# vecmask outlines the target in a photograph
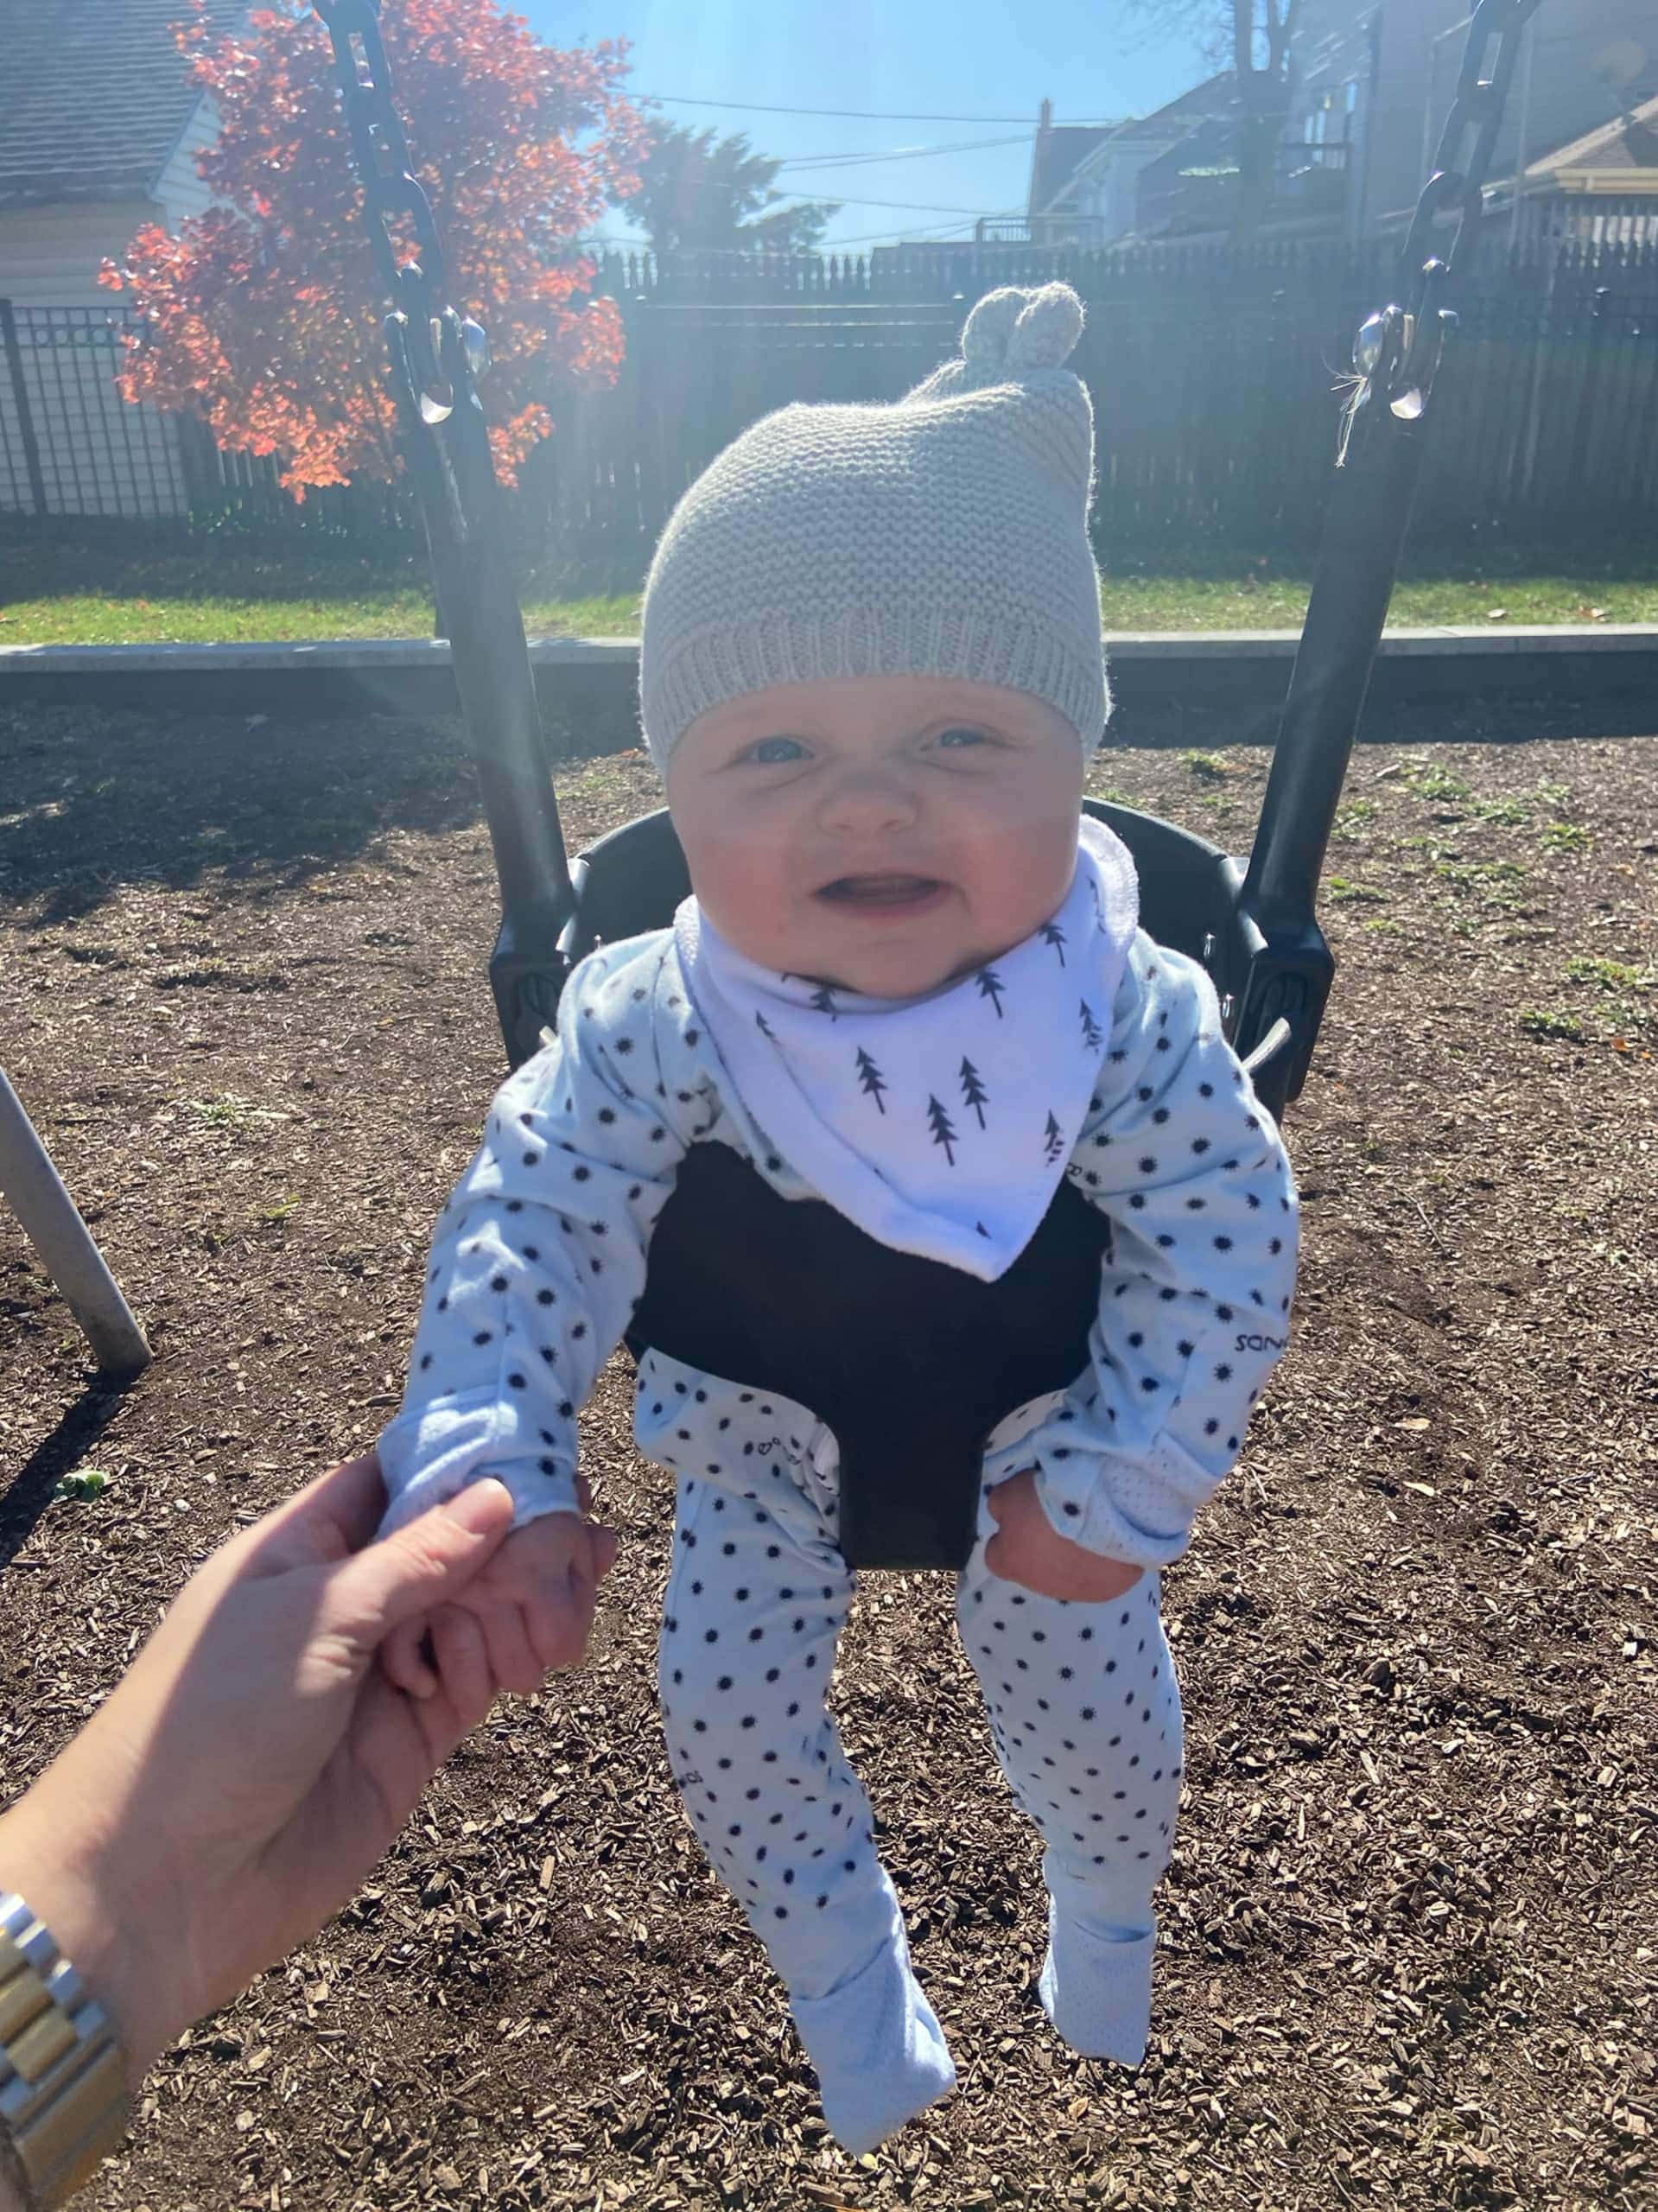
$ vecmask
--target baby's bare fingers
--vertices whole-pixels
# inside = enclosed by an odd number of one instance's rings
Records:
[[[424,1700],[434,1694],[439,1687],[437,1677],[422,1654],[422,1641],[428,1625],[425,1617],[399,1624],[383,1642],[379,1653],[382,1669],[394,1686],[404,1694]]]
[[[580,1665],[584,1658],[594,1615],[594,1590],[591,1577],[572,1569],[563,1583],[533,1609],[535,1648],[547,1669],[568,1669]]]
[[[498,1686],[492,1675],[483,1630],[476,1618],[463,1608],[447,1603],[437,1609],[430,1621],[432,1638],[444,1685],[459,1716],[468,1730],[486,1717],[495,1700]]]
[[[526,1697],[539,1688],[544,1672],[532,1648],[522,1606],[508,1601],[490,1611],[485,1628],[485,1640],[493,1677],[499,1687]]]

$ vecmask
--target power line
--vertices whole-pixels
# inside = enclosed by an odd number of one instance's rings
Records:
[[[897,202],[885,200],[831,194],[837,206],[861,205],[893,209],[960,213],[977,218],[992,219],[1020,211],[1014,210],[986,210],[967,207],[958,203],[916,203]],[[800,194],[787,194],[778,196],[782,199],[805,200],[811,196]],[[763,213],[771,211],[762,209],[757,212]]]
[[[912,203],[830,193],[828,196],[835,206],[862,205],[893,209],[947,213],[988,218],[1018,212],[1014,210],[988,210],[959,203]],[[701,176],[694,180],[688,198],[700,192],[717,190],[748,194],[752,188],[734,180]],[[827,204],[823,195],[794,192],[772,194],[772,202],[752,211],[758,215],[773,212],[776,203],[791,200],[816,204]]]
[[[873,242],[898,242],[892,230],[859,235],[848,239],[837,239],[819,251],[836,254],[848,246]],[[910,233],[905,241],[937,238],[941,242],[969,226],[964,222],[952,225],[924,227]]]
[[[1021,124],[1032,128],[1034,119],[1029,117],[918,114],[906,112],[832,110],[630,92],[629,99],[666,105],[682,105],[757,112],[808,115],[841,118],[934,122],[973,124]],[[1079,120],[1080,127],[1106,127],[1125,119],[1118,118]]]
[[[1028,133],[1015,137],[970,142],[952,142],[940,146],[912,148],[845,156],[829,155],[783,158],[776,166],[810,168],[846,166],[933,156],[1030,144]]]
[[[789,258],[819,259],[842,251],[847,246],[877,241],[896,241],[895,232],[890,230],[832,241],[818,248],[790,250]],[[647,239],[626,239],[595,232],[574,242],[577,251],[594,245],[610,247],[619,251],[642,254],[652,251]],[[925,227],[908,234],[913,240],[943,239],[969,226],[965,223]],[[750,258],[759,251],[778,252],[783,249],[704,247],[684,250],[705,255],[734,255]]]

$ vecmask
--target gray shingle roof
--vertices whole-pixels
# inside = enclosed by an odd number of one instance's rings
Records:
[[[1528,164],[1527,175],[1533,177],[1548,176],[1563,170],[1642,170],[1658,168],[1658,95],[1641,102],[1629,113],[1617,117],[1571,143]]]
[[[189,0],[0,0],[0,207],[136,196],[148,193],[175,148],[198,97],[168,27],[189,16]],[[243,0],[210,0],[208,16],[217,29],[229,28],[245,16]]]

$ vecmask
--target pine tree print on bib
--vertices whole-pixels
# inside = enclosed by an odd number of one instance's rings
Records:
[[[1128,849],[1104,824],[1083,818],[1072,884],[1060,911],[1001,957],[918,1000],[883,1001],[757,965],[724,942],[689,899],[676,915],[676,944],[692,1001],[747,1111],[818,1195],[880,1242],[994,1281],[1013,1263],[1048,1210],[1081,1128],[1110,1035],[1111,1011],[1138,918],[1138,885]]]

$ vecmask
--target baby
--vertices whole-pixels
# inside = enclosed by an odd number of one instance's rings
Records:
[[[1186,1548],[1194,1516],[1229,1467],[1287,1332],[1299,1234],[1294,1186],[1280,1135],[1227,1042],[1207,974],[1137,928],[1137,882],[1122,842],[1079,811],[1084,772],[1108,711],[1096,573],[1086,528],[1094,467],[1091,405],[1068,359],[1083,325],[1077,295],[1057,283],[981,299],[954,359],[897,404],[790,405],[753,425],[690,486],[658,544],[644,600],[642,716],[695,887],[672,928],[599,949],[571,975],[552,1041],[501,1085],[480,1147],[439,1220],[405,1405],[378,1440],[391,1529],[486,1474],[511,1491],[517,1526],[467,1599],[429,1622],[435,1668],[524,1694],[581,1654],[614,1540],[590,1522],[576,1460],[576,1414],[642,1298],[652,1230],[693,1144],[727,1145],[785,1199],[823,1199],[880,1243],[996,1281],[1026,1247],[1066,1179],[1109,1224],[1087,1365],[1067,1389],[1017,1408],[989,1438],[976,1545],[959,1585],[958,1618],[1007,1777],[1045,1840],[1050,1941],[1039,1991],[1055,2027],[1077,2052],[1137,2065],[1148,2039],[1157,1884],[1171,1857],[1182,1771],[1182,1708],[1159,1616],[1159,1572]],[[668,1757],[689,1817],[782,1976],[834,2135],[863,2152],[949,2091],[956,2075],[937,2020],[913,1976],[899,1908],[825,1700],[854,1582],[837,1546],[837,1440],[810,1407],[647,1351],[638,1372],[637,1442],[677,1477],[677,1521],[659,1651]],[[390,1677],[417,1697],[435,1687],[416,1622],[385,1647]]]

